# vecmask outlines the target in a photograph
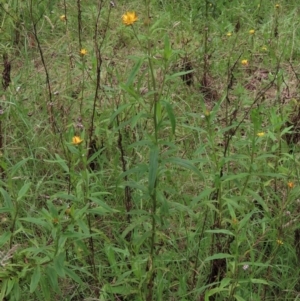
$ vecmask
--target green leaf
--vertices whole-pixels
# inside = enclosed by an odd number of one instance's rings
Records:
[[[4,207],[0,208],[0,214],[3,213],[12,213],[12,209],[11,209],[7,207]]]
[[[22,187],[18,193],[17,201],[20,201],[26,194],[31,185],[30,181],[29,183],[25,183]]]
[[[59,255],[55,257],[53,261],[54,267],[54,268],[56,272],[59,276],[64,278],[65,276],[64,264],[65,258],[65,253],[60,253]]]
[[[52,163],[56,163],[59,164],[66,173],[69,173],[69,168],[66,163],[66,160],[62,159],[58,154],[55,154],[56,160],[46,160],[45,158],[44,162]]]
[[[209,297],[219,293],[222,292],[230,290],[226,288],[227,289],[218,287],[207,291],[206,290],[205,297],[205,301],[210,301]]]
[[[107,212],[111,213],[115,213],[120,211],[114,209],[109,206],[103,201],[98,198],[94,197],[89,197],[89,201],[90,200],[100,206],[102,207],[92,208],[87,211],[90,212],[94,209],[101,210],[102,208],[103,212],[103,213],[107,213]]]
[[[173,136],[175,134],[176,122],[175,115],[172,107],[170,103],[166,102],[163,102],[164,107],[165,106],[171,125],[172,132]]]
[[[11,237],[11,232],[7,231],[5,232],[2,234],[1,233],[0,240],[0,249]],[[1,301],[1,297],[0,299]]]
[[[131,103],[126,103],[128,104],[124,104],[118,107],[119,108],[115,111],[114,112],[111,117],[110,119],[110,123],[114,120],[116,116],[117,116],[121,113],[126,109],[129,107],[133,106],[132,105]]]
[[[109,263],[110,267],[114,272],[117,275],[119,275],[120,271],[118,269],[114,250],[111,245],[106,245],[105,248],[105,252],[107,256]]]
[[[195,217],[196,215],[192,209],[187,206],[184,205],[180,203],[172,201],[173,202],[168,202],[167,200],[167,204],[168,204],[170,209],[173,208],[178,211],[180,212],[184,212],[188,214],[192,217]]]
[[[266,280],[262,279],[255,279],[254,278],[250,279],[251,282],[256,284],[260,284],[269,285],[269,284]]]
[[[235,236],[236,235],[232,232],[228,230],[222,229],[217,229],[215,230],[207,230],[204,232],[209,233],[217,233],[229,235]]]
[[[48,277],[49,283],[51,287],[55,292],[59,292],[58,280],[58,276],[54,268],[50,265],[49,264],[46,268],[46,273]]]
[[[223,176],[223,182],[232,181],[232,180],[241,179],[246,177],[250,175],[249,173],[239,173],[237,174],[225,176]]]
[[[49,228],[49,223],[48,223],[43,220],[38,218],[29,217],[27,218],[19,218],[19,220],[22,220],[36,225],[41,226],[46,229]]]
[[[44,297],[43,301],[51,301],[50,291],[49,286],[48,280],[45,274],[44,276],[42,276],[40,280],[40,284],[42,289],[43,295],[43,299]]]
[[[157,177],[158,165],[158,161],[159,149],[157,145],[153,145],[151,149],[150,149],[149,168],[149,194],[152,195],[155,187]]]
[[[4,189],[0,187],[0,191],[3,197],[4,201],[4,202],[9,209],[14,209],[14,206],[10,196]]]
[[[124,285],[113,286],[109,284],[105,284],[102,288],[103,291],[107,291],[109,293],[114,294],[118,294],[122,296],[124,296],[132,294],[134,292],[133,290],[128,284]]]
[[[165,35],[164,42],[164,59],[167,61],[171,58],[172,54],[172,50],[170,41],[168,35]]]
[[[181,76],[194,72],[194,70],[190,70],[186,71],[183,71],[175,73],[169,76],[166,76],[166,82],[174,79]]]
[[[158,125],[160,122],[162,118],[162,111],[161,102],[159,101],[158,100],[155,104],[155,116],[156,124]]]
[[[28,161],[32,158],[26,158],[24,159],[13,166],[10,173],[10,176],[13,177],[18,170]]]
[[[196,174],[202,179],[204,179],[203,175],[202,174],[191,162],[191,161],[179,158],[165,158],[163,162],[164,164],[168,163],[172,163],[182,167],[184,168],[192,171]]]
[[[219,253],[215,254],[206,258],[205,261],[209,261],[217,259],[221,259],[232,258],[235,256],[225,253]]]
[[[58,154],[55,154],[56,159],[57,159],[56,163],[58,163],[66,173],[69,173],[69,168],[66,163],[66,160],[62,159]]]
[[[4,300],[4,298],[6,294],[8,282],[8,279],[3,279],[1,280],[0,293],[0,300]]]
[[[66,193],[62,192],[59,192],[55,194],[51,197],[52,201],[54,199],[62,199],[67,200],[73,202],[78,202],[78,201],[77,197],[71,194]]]
[[[33,293],[36,289],[40,281],[41,275],[41,270],[39,265],[37,265],[34,270],[33,274],[31,278],[30,287],[30,293]]]
[[[128,77],[126,84],[128,86],[132,86],[134,80],[144,60],[143,58],[140,58],[136,63],[132,69],[130,75]]]

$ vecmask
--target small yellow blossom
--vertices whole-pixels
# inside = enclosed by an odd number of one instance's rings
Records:
[[[138,20],[138,18],[135,12],[126,12],[122,17],[123,24],[128,25],[126,26],[131,25],[134,23]]]
[[[232,36],[232,34],[233,33],[229,32],[225,35],[228,37]]]
[[[279,3],[278,5],[277,3],[275,6],[276,9],[279,9],[280,7]]]
[[[71,209],[69,206],[65,211],[66,216],[67,215],[70,215],[71,213]]]
[[[65,15],[61,15],[60,18],[61,21],[66,21],[66,19],[67,19]]]
[[[234,219],[233,217],[232,222],[233,225],[237,225],[238,223],[238,221],[235,217]]]
[[[289,186],[287,187],[291,189],[292,188],[295,186],[294,182],[290,181],[286,184]]]
[[[264,46],[261,48],[263,51],[267,51],[269,49],[265,46]]]
[[[278,241],[276,241],[278,245],[283,245],[283,241],[279,239],[276,240]]]
[[[210,115],[210,111],[209,110],[205,110],[204,115],[207,117],[211,116]]]
[[[248,66],[249,63],[247,59],[243,59],[241,62],[242,65],[244,66]]]
[[[52,222],[55,226],[56,225],[59,223],[59,219],[57,218],[53,218]]]
[[[88,52],[87,51],[85,48],[82,48],[80,51],[80,55],[83,56],[87,55]]]
[[[74,136],[72,139],[72,144],[74,145],[78,145],[82,143],[84,141],[78,136]]]
[[[258,132],[257,135],[258,137],[262,137],[266,134],[263,132]]]
[[[249,34],[253,35],[255,32],[254,28],[253,30],[252,28],[249,32]]]

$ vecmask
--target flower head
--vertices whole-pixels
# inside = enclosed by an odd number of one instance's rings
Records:
[[[234,219],[233,217],[232,222],[233,225],[237,225],[238,223],[238,221],[235,217]]]
[[[248,66],[249,63],[247,59],[243,59],[241,62],[242,65],[244,66]]]
[[[83,56],[87,55],[88,52],[87,51],[85,48],[82,48],[80,51],[80,55]]]
[[[248,263],[247,265],[246,263],[243,267],[243,271],[244,269],[246,271],[249,267]]]
[[[264,46],[261,48],[263,51],[267,51],[269,49],[265,46]]]
[[[78,136],[74,136],[72,139],[72,144],[74,145],[78,145],[82,143],[84,141]]]
[[[258,137],[262,137],[266,134],[263,132],[258,132],[257,135]]]
[[[279,246],[282,245],[283,245],[283,241],[279,239],[276,240],[276,241]]]
[[[280,7],[279,3],[278,5],[277,3],[275,6],[276,9],[279,9]]]
[[[131,25],[134,23],[138,20],[138,18],[135,12],[126,12],[122,17],[123,24],[128,25],[126,26]]]
[[[210,116],[210,112],[207,108],[204,113],[205,116],[208,117]]]
[[[295,186],[294,182],[290,181],[287,183],[288,188],[290,188],[290,189],[294,187]]]
[[[61,21],[66,21],[67,17],[66,19],[66,15],[61,15],[60,18]]]
[[[232,34],[233,33],[229,32],[225,35],[228,37],[232,36]]]
[[[249,32],[250,35],[253,35],[255,32],[254,28],[253,30],[252,28]]]

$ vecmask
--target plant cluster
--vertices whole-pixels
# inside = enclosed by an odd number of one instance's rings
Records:
[[[300,257],[299,198],[298,143],[300,139],[299,80],[300,67],[297,61],[299,45],[298,1],[281,2],[259,1],[194,1],[168,0],[125,3],[121,1],[41,0],[37,6],[34,1],[0,0],[1,27],[0,48],[2,56],[2,86],[0,102],[0,300],[102,300],[183,300],[227,301],[236,300],[298,300],[300,295],[299,266]]]

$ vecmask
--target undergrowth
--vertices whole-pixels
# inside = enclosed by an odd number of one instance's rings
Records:
[[[300,252],[298,148],[299,126],[299,12],[297,1],[176,1],[166,0],[125,3],[125,1],[43,0],[38,3],[32,0],[0,0],[1,29],[0,46],[2,57],[2,86],[0,104],[0,300],[221,300],[298,300],[300,295],[299,268]]]

